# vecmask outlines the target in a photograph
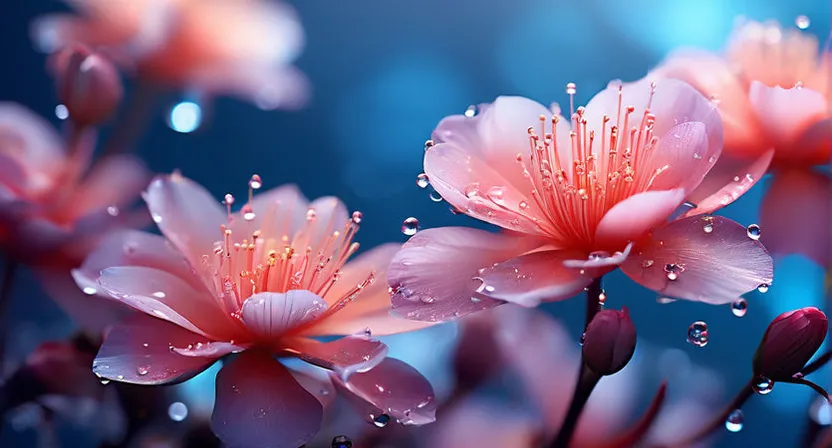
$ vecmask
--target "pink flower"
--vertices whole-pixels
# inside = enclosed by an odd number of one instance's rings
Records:
[[[765,245],[776,254],[800,253],[825,266],[831,264],[832,244],[829,229],[832,224],[832,183],[828,174],[813,170],[813,166],[829,164],[832,153],[832,110],[830,106],[830,55],[819,52],[817,38],[797,30],[782,29],[776,22],[748,22],[736,27],[723,56],[690,49],[673,53],[652,75],[659,77],[670,77],[687,81],[717,104],[725,126],[725,149],[722,157],[700,186],[688,198],[699,206],[688,214],[707,213],[734,201],[768,171],[776,175],[763,202],[762,217]]]
[[[414,320],[442,321],[511,301],[526,306],[573,297],[598,277],[618,266],[635,281],[664,295],[716,304],[730,302],[761,284],[772,282],[772,260],[762,245],[739,224],[721,217],[697,216],[666,222],[705,176],[720,156],[723,130],[715,107],[686,83],[667,79],[656,85],[644,80],[631,84],[610,86],[571,116],[572,128],[559,114],[523,97],[499,97],[493,104],[481,106],[477,117],[452,116],[442,120],[433,134],[434,145],[426,151],[424,165],[431,184],[450,204],[469,215],[508,230],[499,234],[459,227],[423,230],[410,239],[392,261],[388,274],[395,311]]]
[[[77,42],[106,50],[115,60],[145,79],[179,88],[190,88],[214,94],[230,94],[254,101],[263,108],[290,107],[299,105],[306,97],[306,80],[290,65],[303,47],[303,32],[293,9],[286,4],[263,0],[147,0],[125,1],[97,0],[74,0],[69,2],[81,15],[56,14],[40,18],[34,23],[33,34],[36,41],[45,51],[51,52],[68,43]],[[221,39],[216,33],[222,31]]]
[[[340,200],[330,196],[309,203],[294,186],[285,186],[256,196],[232,216],[230,208],[235,198],[226,195],[227,211],[222,209],[203,188],[178,174],[155,178],[145,193],[150,212],[165,237],[138,232],[127,233],[92,254],[75,275],[80,287],[99,287],[120,302],[143,312],[112,328],[92,366],[95,373],[104,378],[139,384],[163,384],[189,379],[229,353],[241,353],[225,363],[217,378],[217,395],[211,427],[223,441],[233,446],[260,447],[298,447],[311,438],[320,427],[327,386],[300,371],[290,371],[273,357],[296,357],[334,372],[331,379],[381,413],[405,423],[419,424],[434,420],[433,391],[415,370],[394,360],[385,360],[386,346],[368,335],[382,335],[422,328],[426,325],[389,317],[390,301],[383,270],[399,246],[391,244],[372,249],[347,265],[346,261],[359,247],[353,240],[362,218],[358,211],[350,217]],[[250,181],[250,195],[263,184],[256,174]],[[348,335],[330,342],[321,342],[313,338],[332,335]]]

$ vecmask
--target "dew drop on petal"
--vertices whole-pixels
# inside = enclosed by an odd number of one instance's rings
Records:
[[[436,202],[442,202],[443,200],[442,196],[436,190],[432,190],[429,194],[431,201]]]
[[[677,300],[672,298],[666,297],[661,297],[657,298],[657,303],[662,304],[662,305],[672,303],[676,301]]]
[[[470,118],[475,116],[477,112],[477,109],[475,105],[470,105],[472,106],[468,106],[468,107],[464,113],[464,116]]]
[[[184,101],[177,104],[171,108],[168,119],[168,124],[170,128],[177,132],[184,133],[191,133],[198,129],[202,121],[202,111],[199,105],[191,101]]]
[[[804,30],[808,28],[810,26],[811,22],[809,18],[805,15],[799,15],[795,20],[795,24],[799,29]]]
[[[351,440],[347,437],[343,435],[339,435],[332,439],[331,448],[352,448],[353,445]]]
[[[761,293],[766,293],[769,291],[770,285],[765,283],[764,283],[762,284],[761,284],[757,287],[757,291]]]
[[[136,373],[140,376],[144,376],[148,374],[149,370],[149,366],[138,366],[136,369]]]
[[[666,275],[668,280],[673,281],[678,280],[679,276],[685,269],[681,266],[676,264],[670,263],[665,265],[664,269],[667,275]]]
[[[377,416],[371,416],[372,421],[375,426],[379,428],[385,427],[390,421],[390,416],[386,414],[381,414]]]
[[[158,224],[159,223],[161,223],[163,219],[161,215],[153,213],[152,216],[151,215],[153,221]]]
[[[747,236],[753,240],[759,240],[761,235],[761,230],[759,226],[755,224],[752,224],[747,227]]]
[[[401,230],[404,235],[411,236],[417,232],[419,228],[419,222],[417,218],[413,217],[409,217],[403,221]]]
[[[737,317],[742,317],[746,315],[748,308],[748,304],[745,298],[739,298],[731,304],[731,310],[733,315]]]
[[[736,409],[730,413],[725,422],[725,426],[728,431],[736,433],[742,430],[743,426],[744,418],[743,413],[740,409]]]
[[[425,151],[429,150],[430,148],[434,146],[434,144],[435,144],[433,140],[428,140],[424,143],[424,147]]]
[[[714,229],[714,225],[711,223],[706,223],[703,227],[703,229],[704,233],[709,234],[711,234],[712,233]]]
[[[87,295],[94,295],[97,293],[97,289],[93,287],[87,286],[82,289],[83,293]]]
[[[687,338],[688,342],[698,347],[703,347],[707,345],[709,336],[708,331],[707,324],[702,321],[698,321],[691,324],[688,329]]]
[[[168,411],[168,415],[170,419],[176,422],[181,422],[187,418],[188,412],[188,408],[184,403],[180,402],[174,402],[169,406]]]
[[[110,380],[102,377],[102,378],[99,379],[99,381],[102,385],[106,385],[110,383]]]
[[[752,389],[759,395],[765,395],[769,394],[772,390],[774,385],[773,381],[765,377],[760,376],[755,379],[752,385]]]
[[[426,173],[421,173],[417,176],[416,181],[416,185],[420,188],[426,188],[429,184],[429,179]]]
[[[307,221],[312,221],[316,219],[317,215],[316,210],[309,208],[306,213],[306,217]]]

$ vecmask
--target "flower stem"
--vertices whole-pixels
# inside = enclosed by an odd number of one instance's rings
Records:
[[[577,383],[567,414],[555,439],[549,444],[549,448],[567,448],[576,429],[579,418],[594,388],[602,376],[590,370],[585,364],[582,356]],[[584,331],[600,309],[600,296],[602,292],[602,281],[600,277],[595,279],[586,289],[586,315]]]
[[[690,446],[704,439],[720,428],[724,426],[725,422],[733,411],[741,408],[748,399],[753,395],[752,380],[747,383],[738,393],[732,401],[707,425],[693,435],[680,442],[672,444],[675,446]]]
[[[7,316],[11,301],[15,274],[17,270],[18,263],[11,258],[7,258],[3,271],[3,276],[0,280],[0,328],[3,328],[0,331],[0,376],[5,372],[5,354],[7,331],[9,325]]]

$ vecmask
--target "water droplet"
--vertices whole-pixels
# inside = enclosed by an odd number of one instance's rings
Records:
[[[425,152],[426,151],[430,149],[430,148],[434,146],[434,144],[435,144],[433,140],[427,140],[424,145]]]
[[[99,381],[102,385],[106,385],[110,383],[110,380],[102,377],[102,378],[99,379]]]
[[[772,390],[774,385],[773,381],[765,377],[760,376],[755,379],[752,385],[753,390],[760,395],[765,395],[769,394]]]
[[[733,315],[737,317],[742,317],[746,315],[748,307],[747,301],[743,298],[739,298],[731,304],[731,310]]]
[[[149,371],[149,367],[147,366],[140,366],[136,368],[136,372],[139,376],[143,376],[147,375]]]
[[[765,283],[764,283],[762,284],[761,284],[757,287],[757,291],[761,293],[766,293],[769,291],[770,285]]]
[[[83,293],[89,295],[93,295],[97,294],[97,289],[93,287],[89,286],[82,288]]]
[[[598,300],[599,304],[603,306],[604,305],[607,298],[606,292],[602,290],[599,295],[598,298]]]
[[[262,186],[262,181],[260,176],[256,174],[253,174],[249,181],[249,187],[254,190],[259,190]]]
[[[611,257],[609,253],[605,251],[592,251],[588,256],[588,260],[592,261],[595,260],[599,260]]]
[[[431,201],[436,202],[442,202],[443,200],[442,196],[436,190],[432,190],[429,194]]]
[[[153,213],[152,215],[152,219],[156,224],[161,223],[163,219],[161,216],[161,215]]]
[[[819,425],[826,426],[832,424],[832,405],[829,401],[822,397],[818,397],[810,406],[809,411],[810,418]]]
[[[672,298],[666,297],[661,297],[657,298],[657,303],[664,305],[667,304],[672,303],[676,301],[677,300]]]
[[[249,221],[250,221],[254,220],[256,216],[252,207],[250,204],[245,204],[241,210],[241,214],[242,214],[244,220]]]
[[[188,414],[188,408],[184,403],[180,402],[174,402],[169,406],[168,411],[168,415],[170,419],[176,422],[184,421]]]
[[[352,448],[352,441],[347,437],[343,435],[339,435],[332,439],[331,448]]]
[[[69,113],[68,109],[65,105],[61,104],[58,104],[55,108],[55,113],[56,117],[60,120],[65,120],[69,117]]]
[[[380,428],[384,427],[389,423],[390,419],[389,415],[385,414],[381,414],[377,416],[371,416],[372,421],[375,426]]]
[[[579,341],[579,345],[582,346],[585,344],[586,334],[586,332],[583,332],[580,337],[578,343]]]
[[[152,293],[152,296],[157,298],[162,299],[166,297],[166,294],[162,291],[157,291]]]
[[[809,18],[805,15],[799,15],[795,20],[795,24],[799,29],[804,30],[808,28],[810,26],[811,22]]]
[[[525,201],[520,201],[518,205],[521,210],[524,210],[528,208],[528,203]]]
[[[466,117],[470,118],[475,116],[477,112],[477,109],[475,105],[470,105],[466,110],[464,113],[465,117]]]
[[[496,204],[499,205],[504,205],[505,203],[504,196],[505,188],[501,186],[495,186],[490,188],[487,194],[488,198]]]
[[[434,297],[430,296],[422,296],[420,299],[423,303],[428,304],[432,303],[435,301]]]
[[[306,217],[307,221],[311,221],[315,219],[316,219],[317,215],[315,210],[310,208],[311,209],[308,209],[306,213]]]
[[[172,107],[168,119],[168,123],[170,128],[177,132],[184,133],[190,133],[198,129],[201,124],[202,118],[202,111],[199,105],[190,101],[183,101]]]
[[[643,268],[648,268],[652,266],[653,266],[654,262],[655,261],[651,260],[647,259],[649,260],[643,260],[641,264]]]
[[[224,197],[224,204],[229,206],[234,204],[234,200],[235,200],[234,196],[231,194],[226,194]]]
[[[685,269],[680,265],[671,263],[665,265],[664,269],[667,274],[668,280],[673,281],[677,280],[679,276]]]
[[[363,331],[364,336],[368,337],[368,338],[372,336],[372,331],[370,327],[365,327]]]
[[[698,347],[704,347],[708,342],[708,337],[709,339],[707,324],[702,321],[698,321],[691,324],[688,329],[688,333],[687,338],[688,342]]]
[[[426,188],[429,184],[429,179],[426,173],[421,173],[417,176],[416,181],[416,185],[420,188]]]
[[[470,199],[476,197],[479,193],[479,183],[473,183],[469,184],[465,187],[464,192],[465,196]]]
[[[744,418],[743,413],[740,409],[736,409],[730,413],[725,422],[725,426],[728,431],[733,432],[738,432],[742,430],[743,426]]]
[[[419,227],[419,221],[414,217],[409,217],[403,221],[401,230],[404,235],[410,236],[414,235],[417,231]]]
[[[759,226],[755,224],[752,224],[747,227],[747,236],[753,240],[759,240],[761,235],[761,230]]]
[[[706,223],[703,227],[703,231],[707,234],[708,234],[712,233],[714,229],[714,225],[711,223]]]
[[[571,82],[566,84],[566,94],[571,95],[577,94],[576,93],[576,84]]]
[[[352,217],[351,219],[354,224],[360,224],[363,218],[363,214],[359,211],[355,211],[352,213]]]

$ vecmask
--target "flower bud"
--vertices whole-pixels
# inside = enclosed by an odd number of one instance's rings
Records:
[[[60,100],[68,110],[70,119],[79,126],[90,126],[99,124],[109,118],[115,110],[123,97],[123,89],[120,77],[116,69],[109,60],[80,45],[70,46],[58,53],[54,60],[54,66]]]
[[[626,307],[621,310],[605,310],[598,312],[589,324],[584,335],[583,350],[583,358],[587,367],[594,372],[601,375],[611,375],[623,369],[632,357],[634,353],[636,344],[636,330]]]
[[[753,371],[756,376],[764,377],[774,381],[783,381],[790,380],[794,374],[800,372],[822,344],[826,336],[828,327],[828,320],[824,313],[815,307],[808,307],[781,314],[770,323],[755,354],[753,362]]]

